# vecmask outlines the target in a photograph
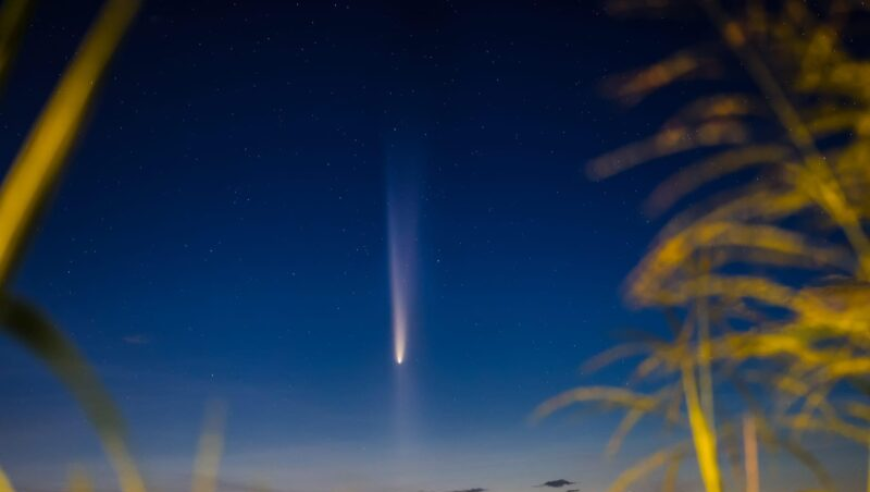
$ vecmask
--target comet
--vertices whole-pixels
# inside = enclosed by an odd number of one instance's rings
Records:
[[[404,362],[407,345],[407,335],[409,322],[408,309],[410,301],[408,295],[407,277],[408,273],[401,261],[396,257],[398,248],[394,246],[391,233],[391,249],[390,272],[392,321],[393,343],[395,361],[399,366]]]
[[[417,229],[419,200],[419,161],[407,148],[402,150],[392,147],[393,155],[388,156],[387,213],[389,270],[391,318],[395,364],[401,365],[406,361],[409,339],[409,333],[413,328],[416,309],[417,259],[418,233]]]

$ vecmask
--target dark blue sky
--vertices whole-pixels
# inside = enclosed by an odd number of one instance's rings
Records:
[[[579,382],[578,363],[612,343],[617,329],[650,319],[624,310],[618,295],[621,281],[642,253],[656,228],[637,209],[659,171],[641,171],[604,183],[588,183],[582,172],[586,159],[650,132],[683,94],[675,92],[628,111],[599,97],[601,78],[642,64],[696,39],[704,26],[613,21],[588,2],[190,2],[149,0],[108,76],[85,136],[14,287],[38,303],[74,338],[110,385],[132,427],[134,447],[155,482],[176,490],[188,473],[206,404],[220,398],[230,407],[224,473],[230,483],[263,478],[281,490],[452,490],[476,486],[517,491],[556,477],[578,480],[586,491],[607,483],[626,462],[604,462],[599,456],[613,420],[597,417],[530,427],[524,421],[538,402]],[[49,489],[63,479],[66,463],[80,462],[107,474],[91,432],[65,391],[19,347],[2,340],[0,463],[35,490]],[[9,162],[96,10],[97,2],[45,2],[38,7],[0,110],[0,162]],[[385,198],[387,156],[407,155],[422,164],[419,225],[419,319],[410,336],[407,363],[397,372],[392,354]],[[652,448],[660,434],[642,435],[625,459]]]

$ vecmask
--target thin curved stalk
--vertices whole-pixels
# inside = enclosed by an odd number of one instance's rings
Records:
[[[122,492],[145,492],[144,484],[125,444],[123,423],[119,412],[96,374],[76,347],[46,318],[36,309],[24,302],[6,297],[0,301],[0,330],[21,344],[46,364],[51,371],[60,379],[76,399],[90,422],[94,426],[107,454],[117,473]]]
[[[705,414],[698,394],[699,390],[693,362],[688,358],[682,364],[682,372],[681,377],[683,385],[692,437],[700,473],[706,492],[721,492],[721,481],[718,463],[715,434]]]
[[[223,446],[224,407],[216,403],[211,409],[203,432],[200,439],[198,452],[196,457],[192,487],[192,492],[215,492],[217,485],[217,478]]]
[[[745,469],[746,492],[759,492],[760,488],[759,479],[758,454],[755,419],[752,415],[745,415],[743,423],[744,459]]]
[[[700,392],[702,407],[711,429],[716,429],[713,397],[713,382],[711,368],[712,353],[710,337],[709,298],[704,295],[697,300],[698,319],[698,343],[697,354],[699,362],[698,367],[700,384],[699,388]],[[704,283],[708,279],[709,265],[707,255],[703,254],[701,258],[701,269]]]

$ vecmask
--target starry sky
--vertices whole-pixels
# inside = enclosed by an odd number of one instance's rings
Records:
[[[252,480],[263,480],[279,491],[384,491],[531,490],[549,480],[566,479],[587,491],[602,489],[626,463],[659,445],[663,435],[642,430],[620,459],[605,461],[600,455],[615,420],[589,413],[530,426],[526,419],[539,402],[580,382],[608,382],[609,372],[594,379],[578,375],[580,362],[614,342],[620,329],[645,324],[649,315],[624,309],[619,286],[659,226],[637,210],[661,169],[642,170],[604,183],[588,182],[582,168],[590,157],[651,132],[684,93],[670,93],[629,111],[600,96],[601,79],[647,62],[710,33],[703,25],[610,19],[593,2],[545,1],[512,2],[382,1],[236,2],[153,0],[146,2],[102,88],[87,129],[15,283],[15,291],[41,305],[84,351],[118,400],[146,475],[164,490],[185,490],[208,402],[222,401],[228,409],[222,488],[237,491]],[[0,462],[26,491],[56,491],[71,463],[82,463],[109,489],[110,475],[93,434],[70,397],[42,366],[9,340],[0,342]],[[0,107],[0,162],[9,163],[100,3],[44,1],[37,8]],[[390,170],[414,166],[416,299],[405,364],[395,366],[391,327],[387,203]]]

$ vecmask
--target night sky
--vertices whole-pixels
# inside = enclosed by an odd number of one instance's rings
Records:
[[[611,20],[592,1],[490,2],[193,2],[148,0],[108,74],[84,136],[14,285],[16,292],[38,303],[74,339],[107,383],[127,418],[134,449],[149,479],[164,490],[185,490],[208,402],[223,401],[229,410],[222,475],[226,491],[260,479],[281,491],[452,491],[478,487],[502,491],[527,491],[548,480],[568,479],[585,491],[601,490],[628,463],[669,438],[644,427],[619,458],[608,462],[600,455],[616,420],[592,413],[570,414],[531,427],[526,420],[538,402],[580,383],[616,382],[621,370],[594,377],[578,374],[580,363],[618,339],[619,330],[653,321],[653,315],[628,311],[620,299],[620,285],[662,222],[641,215],[638,205],[671,164],[665,163],[602,183],[588,182],[583,171],[586,160],[651,132],[685,94],[675,89],[629,110],[601,97],[601,79],[648,62],[710,34],[704,24]],[[64,388],[24,350],[7,339],[0,341],[0,462],[24,490],[50,491],[63,482],[69,463],[84,463],[108,489],[113,484],[93,432]],[[37,8],[0,107],[0,162],[10,162],[100,3],[44,1]],[[416,189],[415,284],[417,304],[404,365],[395,364],[391,327],[387,208],[391,172],[403,173]],[[864,456],[846,456],[839,466],[859,470]]]

